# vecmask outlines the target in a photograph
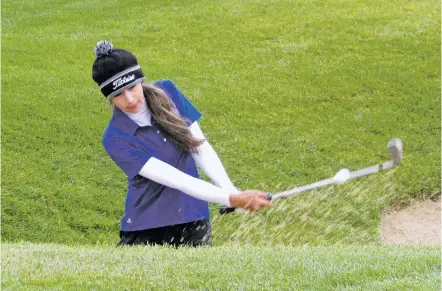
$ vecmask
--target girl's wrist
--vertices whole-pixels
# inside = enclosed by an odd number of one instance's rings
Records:
[[[239,200],[239,196],[237,192],[233,193],[232,192],[229,196],[229,202],[231,207],[237,207],[238,205]]]

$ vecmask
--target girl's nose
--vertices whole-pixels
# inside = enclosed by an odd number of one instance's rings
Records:
[[[131,92],[127,89],[125,89],[122,93],[122,94],[125,98],[126,101],[129,102],[133,101],[134,98]]]

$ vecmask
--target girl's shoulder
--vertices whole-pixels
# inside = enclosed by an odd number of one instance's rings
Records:
[[[162,89],[172,88],[176,88],[176,87],[172,80],[168,79],[161,79],[163,80],[158,80],[153,82],[152,85],[153,85]]]
[[[172,80],[168,79],[162,79],[164,80],[159,80],[152,83],[152,85],[164,91],[169,98],[173,102],[178,106],[177,102],[178,103],[181,103],[183,98],[185,98],[183,94],[173,82]]]
[[[179,89],[173,82],[172,80],[167,79],[156,81],[151,84],[163,90],[169,98],[175,105],[177,110],[180,115],[190,120],[192,123],[200,118],[201,114],[195,107],[191,102]]]

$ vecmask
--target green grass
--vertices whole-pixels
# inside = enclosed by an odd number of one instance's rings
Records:
[[[132,1],[106,1],[106,7],[95,1],[2,1],[2,241],[55,242],[65,244],[115,244],[126,193],[125,177],[105,153],[101,145],[101,137],[112,111],[91,78],[94,44],[101,39],[111,40],[115,45],[134,52],[149,80],[172,79],[203,114],[202,128],[224,163],[233,182],[241,189],[254,188],[275,192],[330,177],[342,168],[357,169],[387,160],[386,144],[390,138],[399,137],[404,141],[405,151],[402,165],[395,170],[360,179],[341,187],[332,187],[275,203],[274,208],[259,215],[218,217],[213,205],[214,244],[291,245],[320,245],[379,242],[378,225],[382,211],[392,205],[440,195],[440,3],[436,1]]]
[[[118,248],[106,246],[87,247],[83,246],[70,247],[51,244],[2,244],[2,290],[247,290],[420,290],[438,290],[440,286],[440,247],[404,247],[386,246],[381,248],[370,246],[320,247],[277,247],[269,248],[253,247],[237,248],[224,246],[220,247],[193,249],[176,249],[164,247],[140,247]]]
[[[440,3],[436,1],[313,1],[106,1],[105,7],[100,1],[2,1],[2,50],[1,54],[2,122],[2,204],[2,290],[382,290],[440,290],[440,247],[407,247],[381,246],[378,228],[381,213],[390,207],[407,204],[413,200],[440,196],[440,141],[441,137],[440,84]],[[91,78],[94,44],[103,38],[136,54],[148,80],[172,79],[203,114],[202,129],[219,154],[234,183],[241,189],[254,188],[276,192],[332,176],[341,168],[357,169],[387,160],[386,144],[390,138],[401,137],[406,149],[401,166],[393,170],[275,202],[274,207],[259,214],[217,216],[217,205],[212,205],[214,247],[198,249],[155,247],[115,248],[126,193],[125,177],[105,153],[101,145],[101,136],[112,111]]]

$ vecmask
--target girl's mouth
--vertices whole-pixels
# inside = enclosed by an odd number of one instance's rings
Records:
[[[134,110],[138,107],[138,103],[135,104],[130,106],[129,105],[128,109],[133,110]]]

